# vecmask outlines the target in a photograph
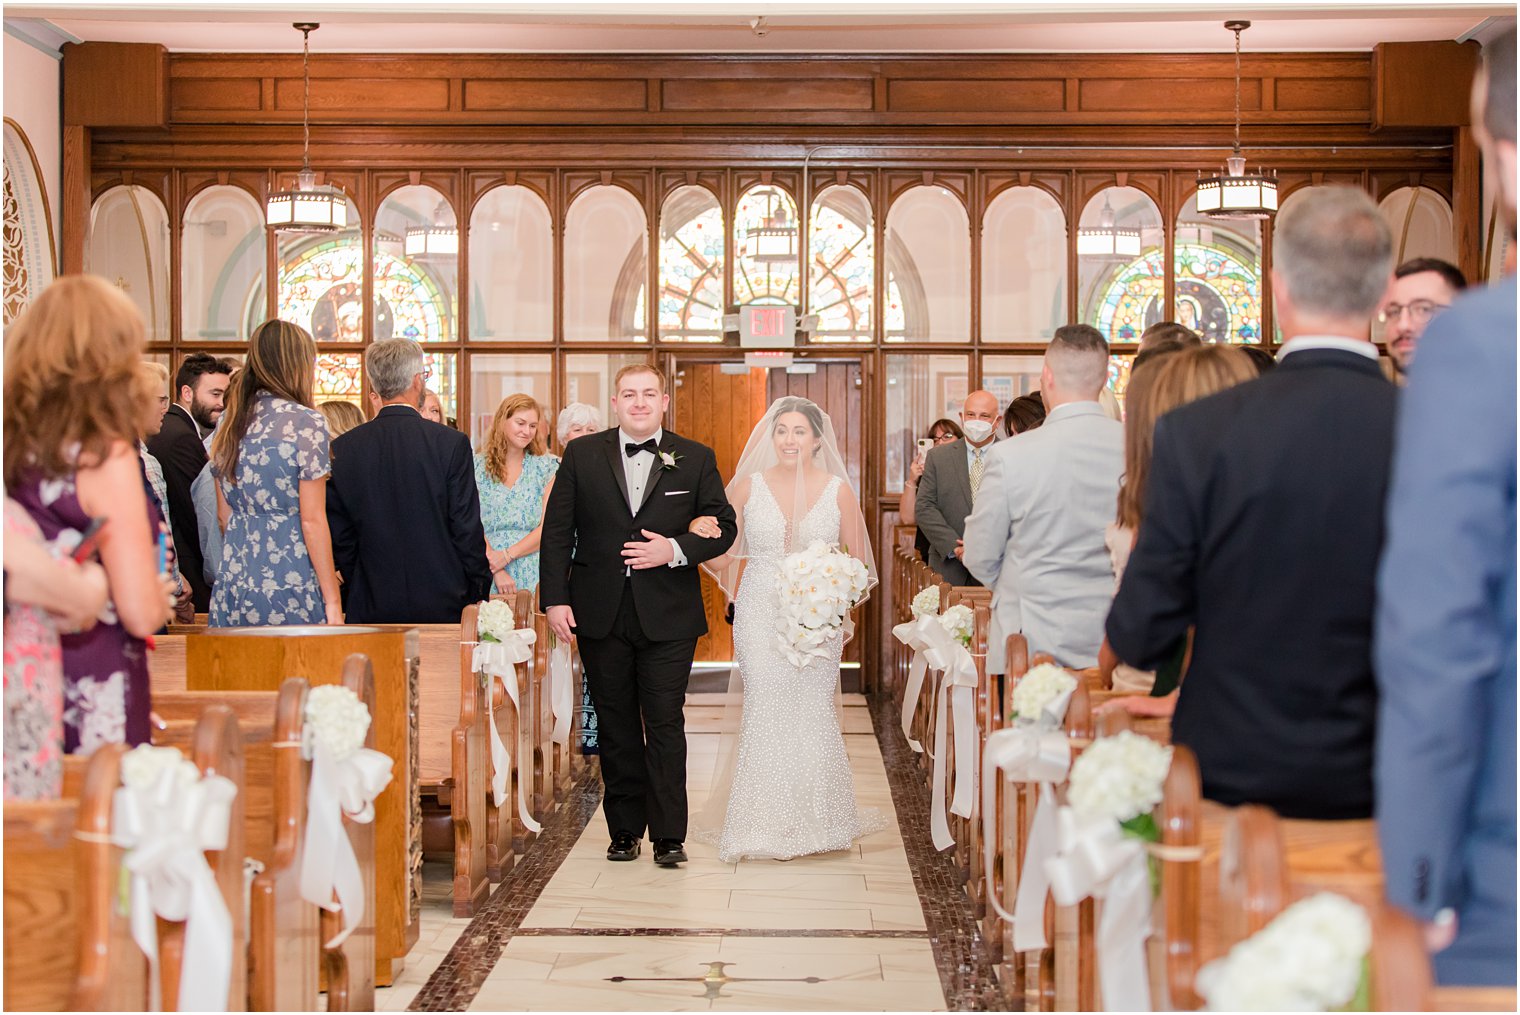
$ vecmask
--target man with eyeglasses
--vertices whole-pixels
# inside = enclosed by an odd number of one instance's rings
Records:
[[[1467,287],[1467,280],[1459,268],[1443,260],[1432,258],[1415,258],[1402,263],[1395,269],[1394,279],[1377,314],[1385,349],[1393,368],[1394,379],[1400,384],[1404,383],[1418,343],[1432,317],[1451,304],[1457,293]]]

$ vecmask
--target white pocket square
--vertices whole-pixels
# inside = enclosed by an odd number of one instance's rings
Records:
[[[663,494],[666,496],[687,495],[692,491],[686,490],[676,490],[674,491],[667,491]]]

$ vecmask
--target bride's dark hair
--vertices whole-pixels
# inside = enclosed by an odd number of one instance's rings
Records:
[[[776,407],[775,418],[779,419],[782,415],[794,412],[802,414],[807,419],[815,437],[822,437],[824,432],[822,412],[816,404],[807,399],[795,396],[788,396],[778,401]]]

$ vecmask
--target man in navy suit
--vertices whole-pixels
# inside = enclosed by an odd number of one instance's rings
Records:
[[[1512,273],[1488,290],[1468,294],[1432,322],[1415,360],[1398,414],[1395,461],[1387,515],[1388,540],[1379,575],[1376,656],[1380,701],[1377,758],[1377,815],[1388,899],[1426,922],[1426,939],[1441,984],[1510,985],[1516,984],[1516,280]],[[1515,30],[1484,46],[1484,68],[1474,83],[1474,130],[1483,145],[1485,170],[1498,182],[1514,244],[1516,151]]]

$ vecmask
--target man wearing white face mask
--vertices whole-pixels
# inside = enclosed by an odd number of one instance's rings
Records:
[[[945,579],[955,586],[974,586],[979,584],[962,563],[965,520],[971,512],[987,466],[995,437],[994,426],[999,416],[999,406],[996,396],[979,389],[967,396],[960,414],[965,438],[929,450],[915,502],[917,524],[931,544],[928,564]]]

